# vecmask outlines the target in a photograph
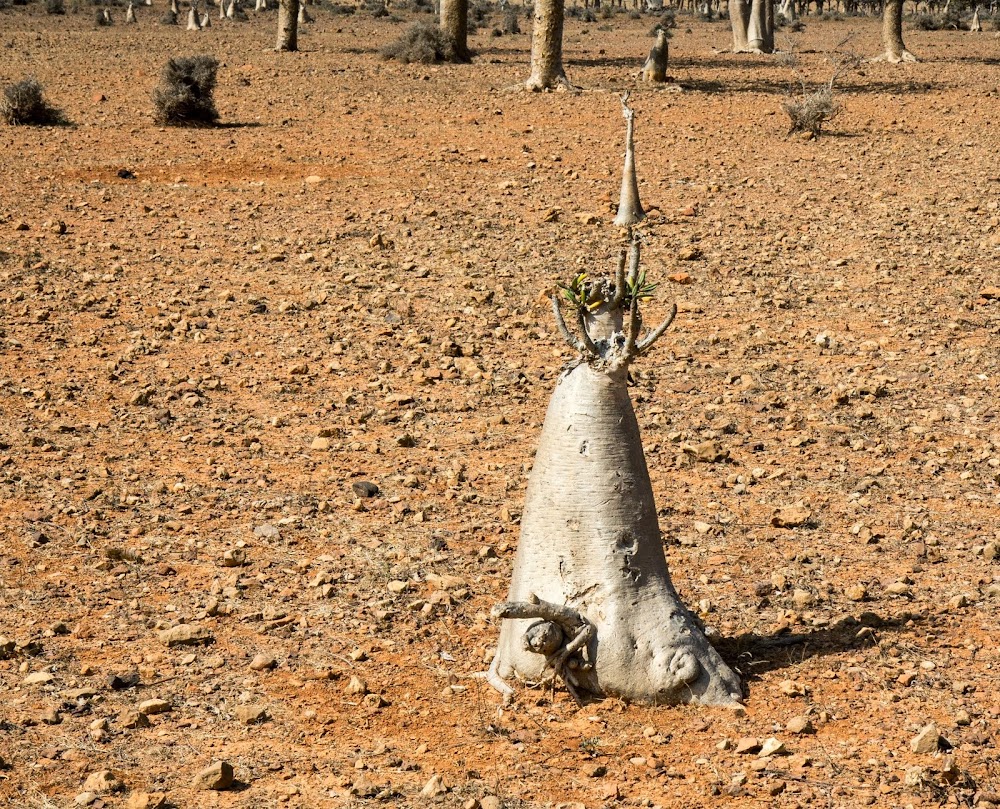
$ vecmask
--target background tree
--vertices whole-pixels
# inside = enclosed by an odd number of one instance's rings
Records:
[[[893,63],[908,62],[917,62],[917,58],[907,50],[903,41],[902,30],[903,0],[886,0],[883,12],[882,38],[885,51],[877,60]]]
[[[278,15],[278,30],[276,51],[297,51],[297,41],[299,6],[299,0],[279,0]]]
[[[468,0],[440,0],[440,26],[443,34],[452,41],[455,61],[468,62],[472,58],[467,45],[468,31]]]
[[[562,44],[564,20],[564,0],[535,0],[531,56],[531,73],[525,84],[528,89],[536,91],[561,87],[571,89],[562,64]]]

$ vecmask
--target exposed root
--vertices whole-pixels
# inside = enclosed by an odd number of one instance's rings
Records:
[[[587,658],[587,645],[594,635],[595,628],[581,613],[570,607],[545,601],[532,594],[526,602],[504,602],[494,607],[491,613],[497,619],[540,619],[540,623],[532,624],[525,633],[525,649],[541,653],[548,651],[550,641],[557,636],[541,624],[548,622],[562,630],[558,647],[547,656],[546,663],[563,681],[576,702],[582,704],[580,696],[576,689],[579,684],[573,674],[573,670],[588,670],[592,665]],[[497,669],[499,662],[499,653],[491,665],[486,680],[502,693],[513,692],[499,676]],[[570,638],[566,643],[560,643],[564,638]]]

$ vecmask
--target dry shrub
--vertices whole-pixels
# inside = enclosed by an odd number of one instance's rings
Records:
[[[27,77],[16,83],[6,87],[0,100],[0,119],[11,125],[55,125],[67,123],[63,113],[46,102],[41,84],[33,78]]]
[[[457,60],[457,55],[453,41],[435,25],[418,22],[410,26],[400,38],[382,48],[380,52],[383,58],[395,60],[404,64],[413,63],[428,64],[436,62],[452,62]]]
[[[841,105],[835,100],[832,87],[824,86],[810,93],[803,92],[801,96],[787,98],[783,103],[783,108],[790,118],[790,124],[789,134],[800,131],[810,132],[815,136],[819,136],[823,125],[834,118],[841,109]]]
[[[218,61],[208,54],[190,57],[179,57],[170,59],[165,66],[161,75],[161,80],[153,95],[155,110],[154,118],[158,124],[177,126],[210,126],[218,121],[219,115],[214,104],[213,94],[216,83]]]

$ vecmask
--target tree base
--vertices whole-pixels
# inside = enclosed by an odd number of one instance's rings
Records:
[[[575,91],[576,89],[568,80],[564,73],[556,76],[545,78],[534,76],[529,77],[523,85],[525,89],[534,92],[553,91]]]
[[[891,64],[910,63],[915,63],[920,61],[917,57],[905,49],[898,53],[888,51],[872,59],[872,63],[881,62],[886,62]]]

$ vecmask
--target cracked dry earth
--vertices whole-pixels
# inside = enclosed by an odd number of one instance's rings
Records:
[[[634,91],[646,271],[661,284],[647,317],[656,321],[676,299],[681,314],[655,351],[636,365],[632,395],[643,432],[670,568],[684,600],[722,634],[721,651],[746,679],[746,711],[641,707],[605,700],[578,708],[564,691],[520,689],[508,709],[479,678],[499,632],[488,611],[506,595],[527,473],[549,394],[569,354],[552,326],[547,294],[577,273],[611,271],[622,237],[612,226],[623,130],[617,91],[630,85],[648,46],[649,18],[566,22],[567,72],[584,93],[531,95],[507,89],[527,75],[528,36],[474,35],[475,65],[428,67],[381,62],[375,49],[399,35],[404,23],[315,9],[298,54],[273,54],[273,15],[193,33],[154,24],[155,7],[134,27],[93,28],[90,12],[51,18],[32,6],[0,12],[0,75],[5,83],[33,73],[74,127],[0,129],[0,515],[0,803],[8,807],[147,806],[203,807],[346,806],[546,807],[661,806],[889,807],[998,804],[997,604],[1000,593],[998,366],[998,43],[991,34],[908,32],[906,44],[926,61],[903,67],[868,64],[842,81],[843,111],[820,140],[787,139],[781,103],[795,76],[775,58],[727,55],[728,25],[680,18],[670,70],[682,92]],[[225,127],[190,131],[155,127],[149,97],[168,54],[212,52],[222,63],[216,97]],[[877,20],[811,21],[795,39],[807,82],[829,76],[827,53],[851,31],[857,53],[879,53]],[[210,791],[196,777],[217,760],[233,766],[234,786]]]

